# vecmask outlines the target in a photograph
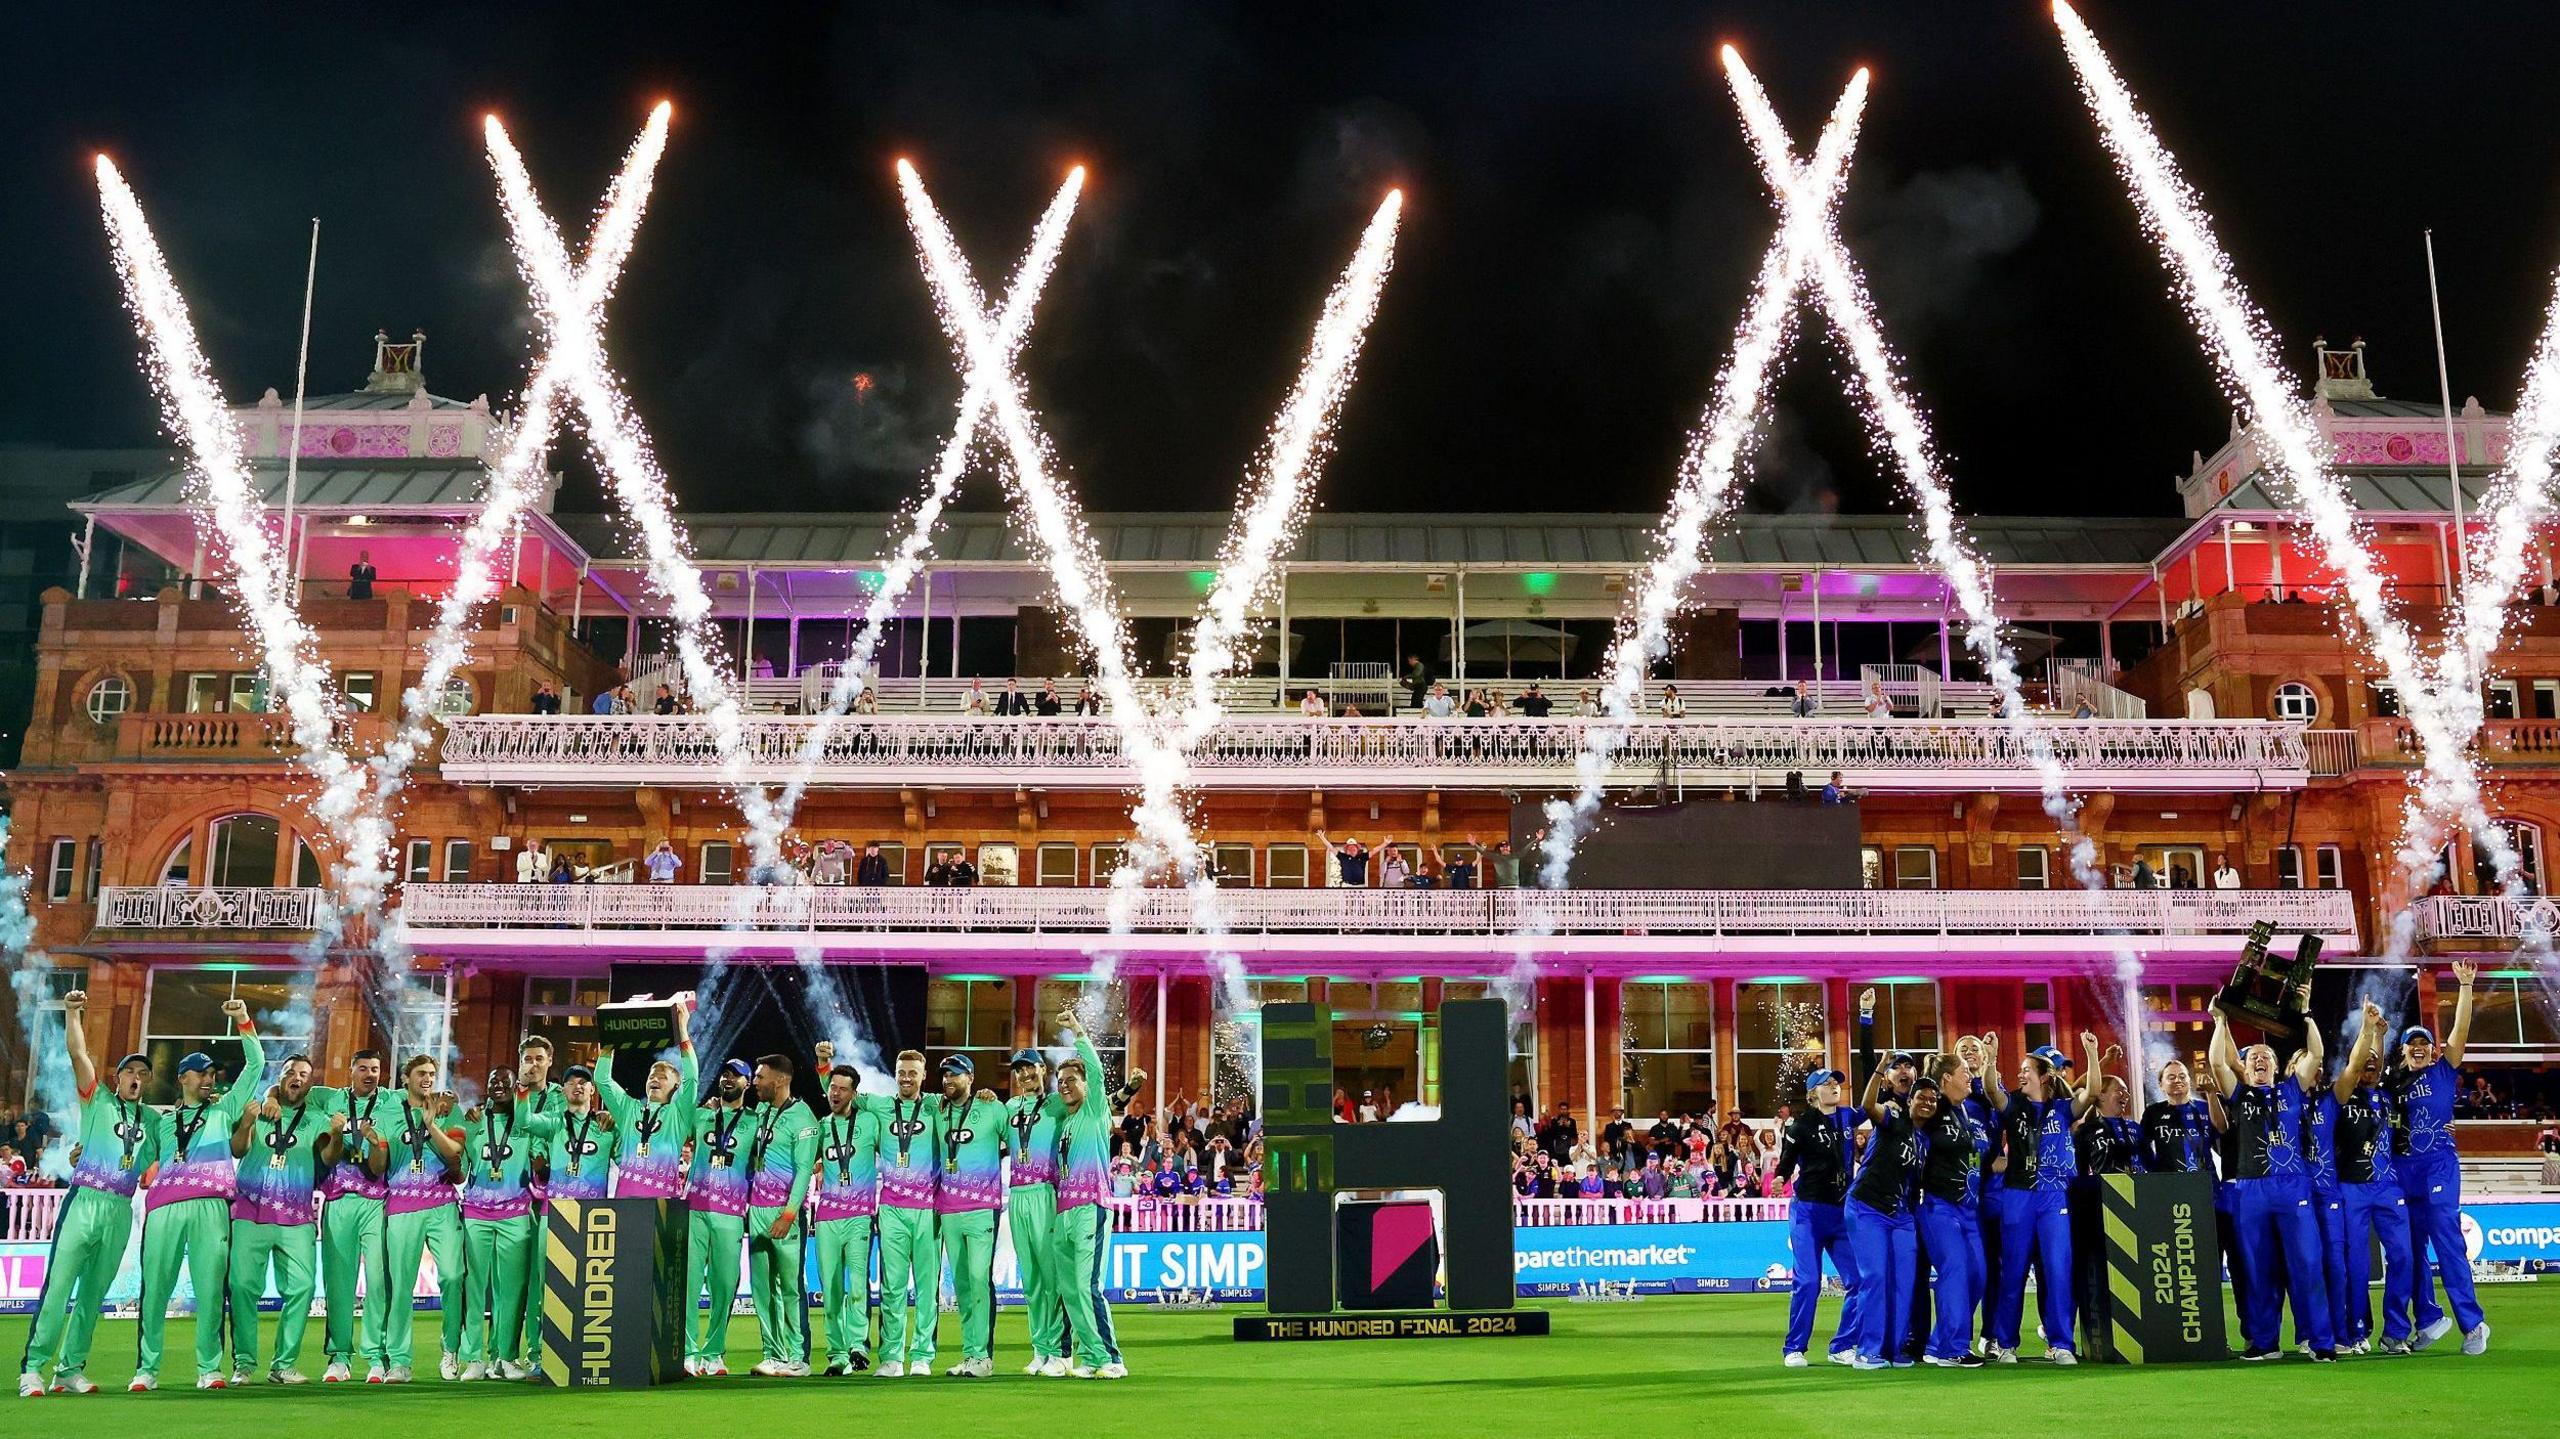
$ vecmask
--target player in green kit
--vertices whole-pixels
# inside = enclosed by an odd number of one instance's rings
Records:
[[[1074,1039],[1076,1055],[1059,1066],[1059,1091],[1047,1104],[1058,1125],[1057,1227],[1053,1235],[1053,1251],[1075,1352],[1069,1372],[1075,1378],[1124,1379],[1127,1371],[1117,1344],[1104,1291],[1109,1250],[1109,1215],[1103,1200],[1108,1191],[1108,1151],[1113,1119],[1099,1085],[1102,1075],[1099,1057],[1070,1010],[1059,1017],[1059,1026]]]
[[[385,1131],[395,1128],[383,1083],[384,1060],[378,1051],[365,1048],[353,1056],[350,1086],[345,1091],[314,1090],[315,1103],[326,1098],[348,1116],[344,1157],[323,1174],[320,1245],[326,1358],[323,1382],[342,1383],[352,1378],[352,1361],[360,1349],[368,1364],[366,1383],[385,1383],[390,1367],[384,1351],[384,1315],[390,1299],[385,1221],[390,1143]],[[363,1282],[363,1310],[360,1330],[356,1312],[359,1274]]]
[[[181,1057],[177,1067],[178,1105],[157,1119],[155,1143],[161,1161],[146,1194],[141,1253],[141,1289],[136,1368],[129,1390],[143,1393],[157,1388],[167,1313],[182,1266],[188,1275],[197,1305],[195,1345],[198,1389],[224,1388],[227,1381],[220,1367],[236,1164],[231,1149],[231,1130],[255,1098],[265,1056],[244,1003],[236,998],[224,1001],[221,1011],[240,1034],[243,1066],[228,1090],[220,1091],[212,1056],[198,1050]]]
[[[935,1224],[943,1143],[938,1106],[923,1091],[925,1060],[921,1052],[907,1049],[895,1058],[896,1094],[886,1099],[887,1120],[881,1142],[878,1227],[881,1249],[881,1361],[874,1373],[883,1378],[930,1375],[934,1352],[940,1281]]]
[[[502,1069],[489,1074],[486,1104],[465,1111],[463,1210],[465,1245],[462,1380],[523,1381],[529,1372],[521,1362],[526,1285],[531,1281],[537,1255],[530,1192],[538,1145],[523,1132],[515,1106],[518,1091],[512,1073]]]
[[[517,1092],[515,1110],[520,1125],[556,1115],[564,1102],[562,1086],[549,1082],[554,1059],[552,1042],[536,1033],[521,1040],[516,1070]],[[522,1368],[533,1369],[538,1346],[542,1284],[529,1280],[525,1289],[520,1351],[516,1357]],[[528,1185],[528,1203],[533,1229],[538,1233],[548,1193],[544,1176],[537,1167]]]
[[[345,1115],[316,1100],[309,1057],[297,1053],[284,1061],[279,1080],[257,1108],[242,1112],[231,1133],[231,1150],[238,1167],[231,1217],[229,1281],[235,1386],[250,1383],[260,1370],[259,1300],[272,1274],[280,1297],[274,1361],[263,1376],[271,1384],[298,1385],[307,1382],[297,1365],[317,1282],[316,1192],[320,1174],[344,1158]]]
[[[848,1376],[868,1369],[870,1336],[869,1274],[877,1207],[879,1145],[886,1128],[881,1113],[864,1105],[855,1070],[832,1068],[833,1044],[821,1041],[816,1050],[818,1071],[826,1086],[829,1113],[818,1123],[815,1182],[809,1194],[810,1231],[819,1269],[827,1377]]]
[[[53,1364],[52,1393],[89,1394],[96,1388],[84,1371],[105,1296],[117,1272],[131,1232],[133,1199],[140,1177],[158,1159],[158,1118],[140,1099],[151,1068],[147,1057],[137,1053],[119,1061],[109,1083],[102,1085],[85,1036],[85,991],[73,990],[62,997],[66,1045],[80,1102],[79,1153],[48,1251],[45,1281],[22,1358],[19,1394],[28,1399],[48,1392],[42,1369]]]
[[[388,1383],[411,1382],[416,1293],[424,1260],[432,1255],[441,1297],[441,1376],[449,1381],[460,1378],[466,1284],[465,1239],[456,1185],[465,1159],[459,1130],[447,1127],[454,1096],[436,1090],[437,1060],[418,1054],[404,1061],[388,1151],[388,1185],[384,1205],[388,1279],[383,1330]]]
[[[698,1089],[697,1061],[689,1035],[690,1001],[680,1000],[673,1007],[678,1044],[676,1061],[653,1061],[645,1081],[643,1097],[634,1098],[613,1076],[614,1051],[608,1048],[599,1057],[594,1075],[599,1098],[613,1121],[615,1196],[627,1198],[679,1198],[684,1176],[682,1154],[694,1135]]]
[[[564,1076],[562,1105],[547,1116],[526,1115],[521,1122],[524,1137],[543,1149],[547,1196],[581,1200],[599,1200],[609,1197],[613,1152],[612,1118],[601,1103],[593,1071],[582,1065],[571,1065]],[[539,1205],[534,1208],[537,1250],[545,1210]]]
[[[1022,1049],[1010,1061],[1011,1096],[1004,1116],[1011,1135],[1007,1217],[1029,1325],[1032,1356],[1023,1373],[1059,1378],[1067,1375],[1066,1322],[1053,1250],[1056,1224],[1057,1120],[1049,1111],[1045,1059],[1037,1049]]]
[[[726,1377],[725,1344],[739,1283],[739,1261],[747,1221],[748,1175],[743,1163],[748,1136],[741,1130],[747,1114],[745,1101],[752,1068],[745,1060],[731,1059],[721,1067],[711,1100],[701,1105],[694,1117],[693,1154],[687,1194],[689,1210],[686,1310],[707,1298],[707,1305],[693,1331],[686,1363],[688,1373],[704,1377]]]
[[[756,1311],[763,1354],[751,1372],[764,1377],[806,1377],[810,1374],[806,1292],[801,1215],[816,1162],[819,1123],[806,1105],[792,1096],[795,1063],[785,1054],[760,1056],[755,1065],[756,1104],[750,1114],[748,1235],[751,1297]]]
[[[936,1207],[942,1249],[949,1261],[961,1321],[962,1359],[944,1371],[955,1378],[992,1376],[993,1270],[997,1212],[1006,1203],[1002,1159],[1011,1135],[1002,1108],[988,1090],[972,1094],[975,1064],[964,1054],[951,1054],[939,1064],[943,1087],[938,1119],[942,1138],[942,1166]]]

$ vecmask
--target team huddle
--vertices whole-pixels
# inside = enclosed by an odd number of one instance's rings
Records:
[[[2290,994],[2301,1046],[2284,1062],[2267,1043],[2238,1047],[2219,1003],[2207,1061],[2196,1071],[2173,1059],[2157,1073],[2160,1096],[2135,1116],[2126,1078],[2107,1070],[2122,1054],[2083,1034],[2083,1067],[2049,1045],[2024,1055],[2004,1090],[1995,1035],[1961,1037],[1951,1053],[1874,1055],[1872,990],[1860,996],[1860,1063],[1867,1072],[1857,1105],[1845,1103],[1847,1075],[1820,1069],[1807,1078],[1808,1106],[1788,1123],[1778,1169],[1797,1176],[1790,1216],[1794,1279],[1783,1363],[1806,1367],[1826,1257],[1847,1290],[1829,1361],[1859,1369],[2017,1362],[2028,1270],[2037,1271],[2040,1329],[2050,1363],[2075,1365],[2076,1277],[2071,1206],[2101,1174],[2196,1171],[2216,1178],[2216,1210],[2247,1361],[2281,1357],[2284,1311],[2291,1309],[2296,1344],[2319,1363],[2347,1354],[2408,1355],[2459,1331],[2463,1354],[2485,1353],[2491,1330],[2476,1296],[2460,1222],[2460,1170],[2451,1127],[2460,1065],[2470,1030],[2475,967],[2455,964],[2460,996],[2444,1042],[2423,1025],[2401,1030],[2393,1057],[2382,1010],[2366,1001],[2351,1050],[2332,1071],[2304,989]],[[2382,1317],[2377,1335],[2368,1272],[2374,1247],[2384,1255]]]
[[[21,1397],[96,1392],[85,1372],[105,1296],[129,1243],[137,1192],[142,1196],[140,1324],[132,1392],[158,1388],[167,1313],[182,1271],[195,1293],[195,1387],[307,1383],[300,1365],[315,1293],[325,1295],[323,1382],[408,1383],[413,1377],[415,1292],[431,1255],[441,1298],[440,1376],[449,1381],[529,1379],[540,1337],[540,1224],[549,1198],[664,1197],[688,1204],[686,1373],[722,1377],[743,1251],[765,1377],[854,1374],[922,1378],[934,1372],[942,1270],[947,1259],[959,1308],[960,1356],[946,1376],[992,1376],[997,1211],[1007,1215],[1032,1336],[1027,1375],[1117,1379],[1127,1374],[1102,1288],[1110,1238],[1108,1150],[1116,1099],[1103,1091],[1101,1061],[1071,1014],[1059,1018],[1076,1051],[1054,1069],[1035,1048],[1011,1056],[1009,1098],[977,1087],[971,1059],[946,1056],[937,1093],[926,1092],[923,1054],[898,1055],[895,1095],[864,1093],[825,1042],[814,1053],[826,1114],[792,1097],[796,1061],[781,1053],[727,1061],[702,1096],[686,1006],[677,1005],[678,1044],[633,1096],[614,1080],[611,1051],[551,1082],[552,1045],[528,1036],[513,1070],[492,1071],[481,1103],[458,1109],[431,1056],[408,1057],[388,1089],[379,1052],[358,1051],[345,1088],[316,1086],[308,1057],[292,1055],[261,1096],[266,1052],[242,1003],[223,1006],[244,1050],[238,1080],[222,1090],[210,1055],[190,1052],[177,1065],[178,1103],[167,1111],[142,1102],[150,1060],[131,1054],[102,1076],[86,1043],[83,993],[66,996],[66,1040],[81,1107],[71,1180],[20,1373]],[[824,1333],[811,1335],[803,1247],[815,1245]],[[271,1279],[280,1298],[270,1357],[262,1357],[259,1305]],[[876,1238],[881,1279],[875,1367],[870,1278]]]

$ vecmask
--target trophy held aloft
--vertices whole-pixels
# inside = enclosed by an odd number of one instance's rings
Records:
[[[2271,1040],[2301,1037],[2309,987],[2323,941],[2316,935],[2301,936],[2295,957],[2289,964],[2271,955],[2268,948],[2275,934],[2272,922],[2253,922],[2232,976],[2216,997],[2215,1006],[2234,1019],[2253,1023]]]

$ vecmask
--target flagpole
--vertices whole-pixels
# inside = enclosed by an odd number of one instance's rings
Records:
[[[311,234],[297,370],[292,424],[287,456],[287,471],[283,513],[282,558],[295,603],[299,603],[300,551],[294,540],[294,517],[298,486],[298,462],[303,426],[309,344],[320,222],[315,216],[311,223]]]
[[[2446,439],[2453,530],[2456,542],[2452,547],[2454,567],[2450,577],[2456,588],[2448,598],[2450,607],[2458,607],[2461,587],[2467,582],[2467,546],[2463,541],[2463,497],[2460,485],[2459,457],[2453,420],[2443,327],[2431,228],[2423,233],[2440,384],[2440,401]]]

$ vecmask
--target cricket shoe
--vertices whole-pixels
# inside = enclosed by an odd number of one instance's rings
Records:
[[[2052,1349],[2047,1352],[2046,1358],[2049,1363],[2061,1367],[2075,1366],[2078,1362],[2075,1352],[2068,1349]]]
[[[723,1378],[730,1377],[730,1371],[725,1361],[725,1357],[714,1357],[702,1361],[700,1376],[708,1378]]]
[[[413,1382],[413,1369],[407,1365],[398,1365],[385,1371],[381,1382],[388,1384],[401,1385]]]
[[[1042,1364],[1041,1372],[1044,1377],[1055,1378],[1068,1377],[1071,1367],[1069,1361],[1064,1356],[1053,1356]]]
[[[369,1365],[364,1382],[368,1384],[378,1385],[387,1382],[388,1371],[383,1364],[377,1362]]]
[[[798,1378],[810,1377],[812,1371],[806,1361],[796,1361],[779,1362],[771,1377]]]
[[[352,1377],[351,1366],[344,1361],[332,1361],[324,1370],[322,1380],[323,1384],[336,1384],[349,1382]]]
[[[2370,1353],[2370,1345],[2368,1341],[2358,1340],[2340,1347],[2336,1352],[2342,1356],[2362,1356]]]
[[[1853,1348],[1835,1348],[1828,1351],[1827,1362],[1846,1367],[1854,1367],[1858,1352]]]
[[[892,1359],[884,1362],[873,1371],[876,1378],[895,1378],[904,1377],[905,1367],[902,1361]]]
[[[463,1366],[459,1375],[459,1382],[479,1382],[489,1378],[490,1368],[486,1362],[478,1360],[473,1360]]]
[[[1129,1373],[1125,1365],[1117,1360],[1102,1366],[1097,1372],[1097,1377],[1106,1380],[1116,1380],[1126,1378]]]
[[[212,1390],[221,1390],[229,1387],[225,1376],[218,1372],[199,1373],[194,1385],[199,1391]]]
[[[1093,1379],[1098,1376],[1098,1372],[1095,1368],[1078,1362],[1070,1366],[1068,1373],[1070,1377],[1078,1379]]]
[[[830,1361],[822,1372],[822,1377],[845,1377],[849,1372],[848,1366],[840,1361]]]
[[[2464,1355],[2477,1356],[2487,1352],[2491,1331],[2489,1324],[2485,1320],[2463,1335],[2461,1350]]]
[[[1870,1356],[1862,1353],[1850,1362],[1852,1368],[1862,1371],[1876,1371],[1887,1370],[1892,1366],[1881,1357]]]
[[[2004,1365],[2015,1365],[2018,1361],[2017,1354],[2014,1348],[2002,1346],[1993,1346],[1988,1353],[1991,1362]]]
[[[2440,1315],[2438,1319],[2420,1329],[2410,1342],[2413,1350],[2423,1351],[2453,1332],[2454,1322],[2449,1315]]]
[[[993,1373],[992,1361],[988,1358],[966,1358],[946,1369],[946,1377],[980,1378],[991,1377]]]
[[[783,1371],[783,1367],[779,1361],[767,1357],[751,1367],[750,1374],[757,1377],[778,1377]]]
[[[847,1375],[858,1374],[868,1371],[871,1366],[868,1355],[857,1351],[848,1356],[846,1364]]]
[[[1024,1366],[1022,1373],[1028,1376],[1037,1377],[1043,1372],[1047,1362],[1044,1358],[1036,1355]]]
[[[2314,1349],[2311,1355],[2312,1363],[2338,1363],[2338,1353],[2333,1349]]]
[[[57,1370],[51,1388],[53,1394],[84,1395],[98,1393],[98,1386],[86,1377],[84,1373],[76,1370],[67,1372]]]
[[[2376,1342],[2373,1352],[2379,1357],[2406,1357],[2415,1352],[2407,1340],[2386,1337]]]
[[[47,1384],[41,1374],[33,1370],[23,1371],[20,1377],[19,1392],[21,1398],[30,1398],[44,1397],[48,1392]]]
[[[251,1384],[253,1377],[248,1370],[234,1368],[229,1377],[229,1386],[235,1388],[244,1388]]]
[[[439,1364],[440,1378],[447,1382],[458,1382],[461,1376],[461,1363],[455,1355],[448,1353],[441,1356]]]
[[[1809,1361],[1804,1353],[1797,1351],[1789,1351],[1783,1356],[1783,1366],[1792,1369],[1799,1369],[1808,1367]]]
[[[2239,1357],[2245,1362],[2260,1362],[2281,1357],[2281,1351],[2273,1348],[2263,1348],[2253,1346],[2243,1350]]]
[[[156,1375],[147,1373],[136,1373],[128,1384],[128,1393],[146,1393],[155,1391],[159,1385]]]
[[[699,1372],[699,1361],[693,1356],[689,1354],[684,1357],[682,1364],[683,1372],[689,1377],[697,1376]]]
[[[513,1360],[502,1360],[495,1367],[495,1377],[501,1380],[511,1382],[522,1382],[528,1377],[529,1371],[525,1366]]]
[[[932,1377],[930,1359],[913,1363],[907,1369],[906,1377]]]
[[[267,1379],[272,1385],[296,1386],[305,1385],[310,1381],[298,1369],[285,1368],[270,1370]]]

